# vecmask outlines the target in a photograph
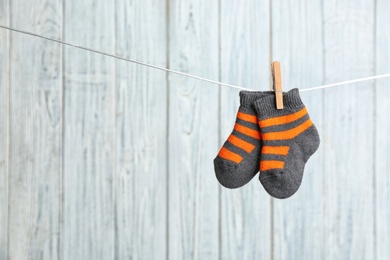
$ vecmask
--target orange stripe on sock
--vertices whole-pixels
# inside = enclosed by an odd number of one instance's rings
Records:
[[[272,169],[283,169],[284,167],[284,163],[283,161],[271,160],[262,160],[260,163],[260,171],[266,171]]]
[[[224,159],[232,161],[238,164],[239,163],[241,162],[243,158],[239,155],[235,153],[230,151],[224,147],[222,147],[218,155],[219,156]]]
[[[239,111],[237,115],[237,119],[238,118],[245,121],[252,123],[257,124],[258,121],[257,116],[253,115],[247,114],[244,113]]]
[[[305,121],[305,122],[298,126],[289,130],[277,132],[272,132],[263,134],[262,137],[263,140],[285,140],[292,139],[299,135],[301,133],[308,129],[309,127],[313,125],[312,121],[309,119]]]
[[[263,146],[262,149],[262,153],[265,154],[269,154],[282,155],[286,156],[287,155],[290,148],[289,146]]]
[[[234,127],[234,131],[235,130],[246,135],[256,139],[260,140],[260,135],[259,131],[255,130],[252,129],[236,123]]]
[[[289,123],[295,121],[304,116],[307,114],[307,111],[305,107],[304,108],[297,112],[289,115],[271,118],[263,120],[260,120],[259,123],[260,127],[263,128],[278,125]]]
[[[248,153],[252,152],[255,147],[256,146],[239,138],[231,134],[228,139],[229,142],[242,149]]]

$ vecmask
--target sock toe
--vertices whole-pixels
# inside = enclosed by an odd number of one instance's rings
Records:
[[[297,177],[299,176],[293,176],[296,178],[291,178],[291,173],[288,173],[282,170],[269,170],[271,171],[262,172],[259,177],[260,182],[268,193],[272,196],[279,199],[285,199],[292,196],[299,189],[301,182],[302,178]]]
[[[247,183],[255,176],[257,172],[253,174],[243,173],[245,172],[240,171],[239,166],[235,164],[227,162],[222,159],[218,157],[214,159],[214,168],[217,180],[221,183],[220,184],[227,188],[233,189],[241,187]]]

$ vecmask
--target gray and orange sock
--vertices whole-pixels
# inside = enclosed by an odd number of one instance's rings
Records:
[[[240,105],[233,131],[228,138],[214,160],[214,167],[216,176],[219,182],[224,186],[228,188],[237,188],[243,186],[255,176],[259,170],[259,163],[261,146],[260,135],[257,116],[253,107],[253,102],[262,97],[273,94],[272,92],[248,91],[240,91]]]
[[[291,197],[299,188],[302,180],[305,164],[312,154],[318,149],[320,142],[318,132],[311,120],[305,107],[300,98],[298,89],[293,89],[286,93],[283,93],[284,109],[280,110],[276,109],[275,104],[275,96],[271,95],[261,98],[254,102],[254,107],[258,116],[262,142],[259,180],[270,195],[281,199]]]

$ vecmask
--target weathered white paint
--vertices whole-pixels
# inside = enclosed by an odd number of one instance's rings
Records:
[[[8,31],[0,30],[0,43],[1,41],[0,50],[0,259],[6,259],[8,254],[8,172],[9,174],[8,167],[9,167],[8,160],[9,156],[8,152],[9,142],[9,69],[10,65],[9,58],[9,41],[10,37]],[[0,0],[0,23],[2,24],[9,25],[10,18],[9,13],[9,4],[8,0]]]
[[[115,215],[115,259],[165,259],[167,252],[167,181],[167,94],[166,73],[154,70],[121,61],[117,61],[115,65],[116,71],[115,83],[116,87],[115,136],[115,173],[114,177]],[[126,0],[116,1],[116,54],[164,67],[167,67],[167,56],[166,21],[167,7],[164,1],[147,0],[130,2]],[[153,17],[153,19],[143,19],[146,17]]]
[[[9,239],[8,243],[9,251],[9,259],[57,259],[59,244],[60,195],[61,145],[61,132],[62,94],[61,45],[54,43],[40,40],[12,32],[10,51],[11,62],[10,85],[10,139],[9,205]],[[42,0],[31,2],[16,0],[10,4],[11,25],[17,28],[44,35],[48,37],[59,38],[61,34],[61,25],[62,7],[59,2]]]
[[[221,81],[249,87],[258,90],[266,90],[270,87],[269,70],[270,52],[269,48],[270,40],[270,17],[268,0],[251,0],[247,1],[221,1],[221,13],[220,22],[221,26],[220,39],[221,52],[220,57]],[[220,187],[220,221],[221,259],[270,259],[271,245],[270,221],[271,217],[270,198],[263,188],[256,175],[249,184],[239,189],[232,190]],[[233,127],[239,103],[238,91],[230,89],[221,88],[220,107],[220,145],[222,145],[231,132]],[[214,153],[218,152],[219,147]]]
[[[375,146],[374,176],[375,194],[375,208],[373,213],[375,218],[375,257],[378,259],[385,259],[389,257],[390,253],[390,211],[389,207],[390,203],[390,163],[389,159],[390,149],[390,120],[389,116],[390,112],[390,79],[376,80],[375,99],[375,112],[374,116],[375,130],[374,134]],[[388,27],[390,23],[390,2],[385,0],[377,0],[376,17],[376,62],[375,66],[377,74],[390,72],[390,33]]]
[[[114,163],[115,85],[115,64],[114,59],[67,47],[64,52],[64,136],[64,143],[63,202],[64,206],[62,218],[63,222],[61,232],[62,246],[61,259],[112,259],[114,255],[114,210],[113,189]],[[64,14],[64,40],[92,48],[111,53],[115,52],[115,6],[113,1],[66,1]]]
[[[169,79],[169,211],[169,259],[219,259],[219,227],[218,186],[213,171],[213,159],[218,146],[218,90],[216,86],[170,74]],[[213,79],[218,79],[218,1],[196,0],[185,1],[173,0],[169,2],[169,54],[170,68]]]
[[[219,185],[214,175],[212,161],[220,146],[231,131],[238,105],[238,91],[224,88],[161,72],[23,35],[0,29],[0,259],[371,259],[384,259],[389,255],[390,231],[390,184],[388,155],[390,151],[389,128],[389,79],[371,82],[314,92],[301,93],[302,98],[321,135],[322,142],[318,152],[308,161],[300,191],[288,200],[271,200],[255,176],[251,183],[238,190],[228,190]],[[94,1],[0,0],[0,23],[111,53],[258,90],[269,89],[269,63],[272,58],[281,60],[284,88],[306,87],[389,72],[389,49],[390,35],[388,31],[390,5],[385,0],[371,1],[306,1],[258,0],[232,1]]]
[[[311,157],[306,166],[300,190],[286,201],[274,199],[274,209],[273,213],[274,223],[273,229],[274,239],[274,246],[273,251],[274,259],[321,259],[324,253],[323,238],[324,215],[323,206],[323,181],[324,177],[323,164],[324,141],[323,130],[323,102],[322,91],[301,93],[301,97],[308,109],[309,113],[319,132],[322,144],[317,152]],[[279,0],[273,1],[272,14],[273,19],[272,28],[272,53],[273,59],[282,61],[282,69],[283,85],[286,90],[296,87],[307,87],[323,84],[323,50],[321,1],[284,1]]]
[[[374,123],[374,82],[365,82],[359,84],[331,89],[324,91],[324,127],[322,131],[324,156],[324,182],[323,187],[324,215],[323,224],[325,228],[323,242],[325,259],[375,259],[374,240],[375,231],[374,212]],[[373,75],[375,71],[374,66],[375,46],[374,31],[375,21],[374,2],[361,0],[357,1],[342,1],[332,0],[323,2],[324,40],[324,78],[327,83]]]

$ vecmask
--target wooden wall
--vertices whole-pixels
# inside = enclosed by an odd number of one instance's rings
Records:
[[[307,164],[302,185],[298,193],[286,200],[271,199],[256,178],[240,189],[230,190],[219,185],[214,174],[212,160],[231,131],[238,106],[238,91],[155,70],[22,34],[0,29],[0,259],[271,259],[386,259],[390,254],[390,116],[390,80],[384,79],[300,94],[321,135],[321,146]],[[385,0],[327,0],[245,0],[241,1],[173,0],[114,1],[0,0],[0,24],[136,60],[258,90],[267,90],[270,86],[270,60],[281,60],[284,89],[302,88],[390,72],[390,3]]]

